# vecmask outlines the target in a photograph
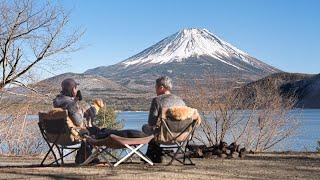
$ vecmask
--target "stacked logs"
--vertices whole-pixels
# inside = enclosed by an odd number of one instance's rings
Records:
[[[236,158],[240,157],[241,158],[245,157],[247,153],[246,148],[240,148],[240,146],[234,142],[229,145],[225,142],[221,142],[217,145],[211,146],[212,147],[207,147],[203,145],[199,146],[195,145],[190,146],[189,149],[190,149],[192,153],[191,156],[194,158]]]

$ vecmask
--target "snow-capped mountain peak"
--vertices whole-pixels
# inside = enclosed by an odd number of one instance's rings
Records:
[[[118,77],[119,79],[123,79],[127,77],[135,77],[144,78],[153,76],[166,74],[174,77],[190,75],[197,77],[207,73],[222,77],[237,76],[247,78],[255,78],[278,72],[279,70],[255,58],[224,41],[222,39],[205,29],[189,28],[191,29],[184,29],[171,35],[139,53],[123,61],[111,66],[105,67],[100,67],[89,70],[85,73],[100,73],[107,77]]]
[[[135,65],[158,64],[162,64],[176,61],[177,62],[182,61],[188,57],[199,56],[209,56],[221,61],[232,66],[236,68],[241,69],[241,68],[225,60],[234,57],[238,58],[250,64],[250,60],[245,57],[250,55],[238,49],[226,42],[222,40],[215,35],[211,33],[205,29],[201,29],[192,28],[188,29],[184,29],[166,38],[147,49],[136,55],[131,57],[121,63],[126,66]]]

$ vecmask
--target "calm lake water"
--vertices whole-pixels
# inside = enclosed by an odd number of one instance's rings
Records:
[[[287,139],[283,142],[279,144],[271,150],[276,151],[316,151],[317,143],[320,139],[320,109],[307,109],[301,110],[297,109],[299,110],[294,110],[289,113],[294,116],[298,121],[300,125],[295,135]],[[120,120],[124,120],[124,129],[134,129],[141,130],[142,125],[147,123],[148,112],[119,112],[117,118]],[[29,116],[30,120],[36,120],[39,116],[33,115]],[[3,119],[3,116],[0,116],[0,120]],[[228,136],[226,142],[232,143],[228,141]]]
[[[302,110],[294,110],[290,112],[299,121],[300,125],[296,135],[287,139],[272,150],[279,151],[285,151],[289,150],[294,151],[315,151],[317,146],[317,141],[320,140],[320,109],[306,109]],[[125,129],[134,129],[141,130],[142,125],[147,123],[148,112],[118,112],[118,119],[121,119],[125,121]]]

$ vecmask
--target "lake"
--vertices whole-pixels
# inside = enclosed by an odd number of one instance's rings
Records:
[[[306,109],[302,110],[294,110],[289,113],[293,114],[297,118],[300,124],[298,131],[295,135],[287,139],[283,142],[277,146],[272,150],[279,151],[315,151],[317,146],[317,141],[320,140],[320,109]],[[147,123],[148,112],[118,112],[118,119],[121,119],[125,121],[125,129],[136,129],[140,131],[143,124]]]
[[[293,115],[298,119],[300,125],[295,135],[287,139],[279,144],[272,150],[277,151],[316,151],[317,143],[320,139],[320,109],[307,109],[301,110],[297,109],[299,110],[294,110],[289,113]],[[130,112],[127,111],[123,112],[118,112],[118,120],[124,120],[124,129],[134,129],[141,130],[142,125],[147,123],[148,112]],[[36,120],[39,116],[33,115],[29,116],[30,120]],[[3,116],[0,116],[0,120],[3,119]],[[228,141],[228,136],[227,139],[227,143],[232,143]]]

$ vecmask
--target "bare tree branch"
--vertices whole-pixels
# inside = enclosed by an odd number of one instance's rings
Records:
[[[55,6],[49,3],[41,3],[31,0],[23,0],[11,2],[3,1],[0,5],[0,32],[0,58],[1,72],[0,90],[10,84],[18,82],[23,82],[22,78],[24,77],[26,73],[35,68],[37,64],[59,55],[61,53],[71,52],[77,49],[75,45],[84,32],[80,30],[71,31],[67,27],[69,23],[69,14],[65,13],[61,7]]]
[[[205,145],[210,146],[232,139],[236,143],[240,143],[248,149],[256,151],[263,151],[268,150],[292,135],[297,128],[295,118],[287,115],[295,103],[294,97],[287,97],[283,99],[273,82],[267,82],[265,89],[258,86],[254,87],[254,90],[252,99],[242,99],[242,91],[235,91],[233,84],[226,88],[227,85],[212,76],[209,75],[202,80],[194,83],[188,83],[181,89],[184,89],[183,96],[189,105],[208,115],[203,115],[203,122],[195,134],[197,140]]]

